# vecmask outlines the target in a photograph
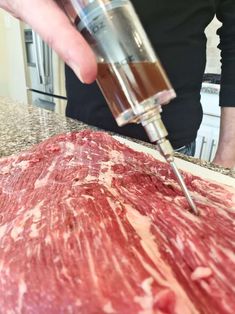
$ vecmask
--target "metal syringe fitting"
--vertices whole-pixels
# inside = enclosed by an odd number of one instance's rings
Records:
[[[174,155],[174,151],[169,141],[166,137],[167,137],[168,133],[161,119],[160,113],[155,111],[153,116],[152,114],[151,117],[143,117],[141,122],[151,142],[152,142],[156,143],[158,148],[160,152],[168,162],[170,162],[174,160],[173,155]]]
[[[170,163],[174,161],[174,151],[169,141],[165,138],[156,142],[158,148],[162,156],[164,156],[164,157],[168,163]]]

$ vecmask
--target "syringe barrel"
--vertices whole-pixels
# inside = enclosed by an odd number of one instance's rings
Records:
[[[176,96],[174,91],[154,51],[137,15],[130,1],[126,0],[71,0],[71,3],[79,18],[76,19],[78,29],[89,43],[96,55],[98,64],[98,71],[97,82],[119,126],[134,122],[140,123],[142,121],[141,117],[158,106],[167,103]]]

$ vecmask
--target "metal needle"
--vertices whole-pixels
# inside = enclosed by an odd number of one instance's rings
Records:
[[[189,204],[191,208],[190,212],[191,212],[197,216],[199,215],[199,211],[193,201],[184,181],[174,161],[174,151],[167,137],[168,133],[161,119],[160,112],[153,114],[150,118],[146,117],[141,122],[151,142],[156,143],[157,148],[165,159],[171,166],[176,177]]]
[[[173,170],[173,171],[177,178],[180,185],[187,200],[191,208],[191,212],[195,214],[197,216],[199,215],[199,211],[196,206],[187,188],[182,176],[179,171],[174,161],[171,161],[169,162]]]

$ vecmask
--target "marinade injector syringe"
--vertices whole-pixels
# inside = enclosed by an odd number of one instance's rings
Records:
[[[156,143],[157,147],[166,160],[171,166],[174,173],[190,206],[191,211],[198,216],[198,210],[186,186],[182,176],[176,166],[174,159],[174,151],[167,137],[168,133],[161,119],[161,106],[171,101],[176,95],[159,60],[154,51],[138,17],[130,1],[126,0],[67,0],[62,2],[65,10],[76,26],[93,50],[96,56],[98,65],[98,71],[97,82],[118,125],[122,126],[129,123],[139,123],[143,125],[151,142]]]

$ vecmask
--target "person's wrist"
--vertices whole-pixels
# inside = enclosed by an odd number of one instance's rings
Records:
[[[213,163],[219,166],[221,166],[225,168],[235,168],[235,156],[228,155],[222,154],[216,154],[213,160]]]

